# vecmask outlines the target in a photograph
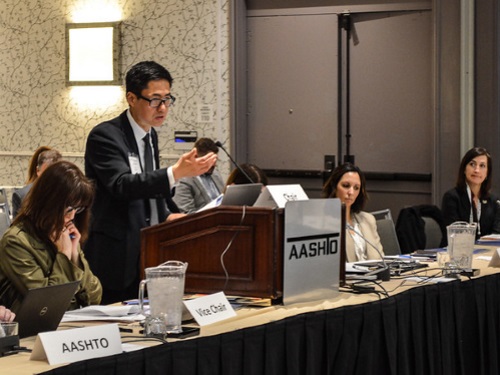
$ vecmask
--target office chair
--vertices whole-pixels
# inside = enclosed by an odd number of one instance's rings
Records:
[[[11,213],[7,196],[5,188],[1,187],[3,188],[0,188],[0,210],[7,213],[9,216],[9,226],[10,224],[10,215]]]
[[[0,210],[0,237],[2,236],[9,227],[11,223],[10,217],[8,213],[3,210]]]
[[[384,219],[388,219],[393,220],[392,216],[391,211],[390,209],[384,209],[382,210],[375,211],[369,212],[377,219],[375,220]]]
[[[443,234],[440,226],[436,220],[431,217],[423,216],[422,218],[426,224],[424,228],[426,237],[426,249],[438,248],[442,246]]]
[[[385,209],[379,211],[371,212],[371,214],[375,216],[376,219],[377,229],[383,249],[385,255],[400,255],[401,253],[400,247],[396,233],[395,226],[392,217],[390,209]]]
[[[410,253],[416,250],[443,247],[446,242],[446,230],[442,216],[441,210],[437,206],[431,205],[418,205],[401,209],[396,225],[396,231],[399,241],[402,253]]]

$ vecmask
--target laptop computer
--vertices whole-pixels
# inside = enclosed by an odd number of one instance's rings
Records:
[[[41,332],[51,331],[56,330],[64,314],[68,308],[74,295],[77,290],[80,282],[78,281],[68,283],[38,288],[29,289],[22,302],[18,311],[14,311],[16,315],[15,321],[19,322],[19,337],[22,338],[36,335]]]
[[[228,185],[220,203],[221,206],[226,206],[230,205],[237,206],[252,206],[255,202],[261,193],[262,189],[262,183],[255,183],[253,184],[242,184]]]

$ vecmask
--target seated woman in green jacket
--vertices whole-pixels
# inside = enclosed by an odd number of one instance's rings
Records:
[[[102,293],[100,281],[92,273],[80,247],[80,242],[86,240],[90,215],[89,208],[93,201],[94,189],[91,181],[87,179],[76,165],[65,160],[50,165],[37,180],[23,202],[20,212],[4,235],[0,242],[0,305],[5,305],[14,311],[18,309],[28,289],[76,281],[80,281],[80,285],[68,309],[75,309],[83,306],[100,304]]]

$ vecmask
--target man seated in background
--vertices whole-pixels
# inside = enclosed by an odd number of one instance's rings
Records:
[[[224,188],[224,182],[219,172],[215,170],[215,164],[210,170],[204,174],[199,176],[182,178],[179,182],[175,189],[175,194],[173,199],[181,213],[192,213],[197,211],[209,203],[220,195]],[[195,143],[195,147],[197,151],[197,157],[201,157],[211,152],[217,154],[219,150],[214,141],[208,138],[200,138]]]
[[[13,192],[12,199],[12,215],[14,219],[20,210],[23,200],[30,190],[34,182],[43,172],[47,167],[57,161],[61,160],[62,156],[58,151],[47,146],[40,146],[35,152],[30,161],[27,184],[23,187]]]

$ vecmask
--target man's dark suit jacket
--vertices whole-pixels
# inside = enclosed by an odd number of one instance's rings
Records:
[[[173,212],[177,212],[170,195],[170,189],[166,168],[132,175],[129,160],[130,153],[139,158],[139,152],[131,125],[125,111],[118,117],[100,124],[93,128],[88,137],[85,154],[85,172],[88,177],[95,181],[96,191],[92,212],[92,217],[89,238],[84,246],[84,252],[94,274],[98,276],[103,286],[104,294],[107,289],[115,291],[123,290],[138,280],[140,255],[140,229],[148,226],[149,199],[157,197],[159,222],[164,221],[170,212],[166,205],[166,201]],[[159,167],[158,136],[153,128],[151,133],[156,164]]]
[[[460,190],[457,188],[453,188],[444,194],[442,202],[442,212],[445,226],[447,226],[456,221],[464,221],[469,222],[471,209],[471,204],[466,190]],[[481,236],[494,233],[500,233],[500,212],[498,198],[491,194],[488,198],[480,200],[481,204],[480,233]]]

